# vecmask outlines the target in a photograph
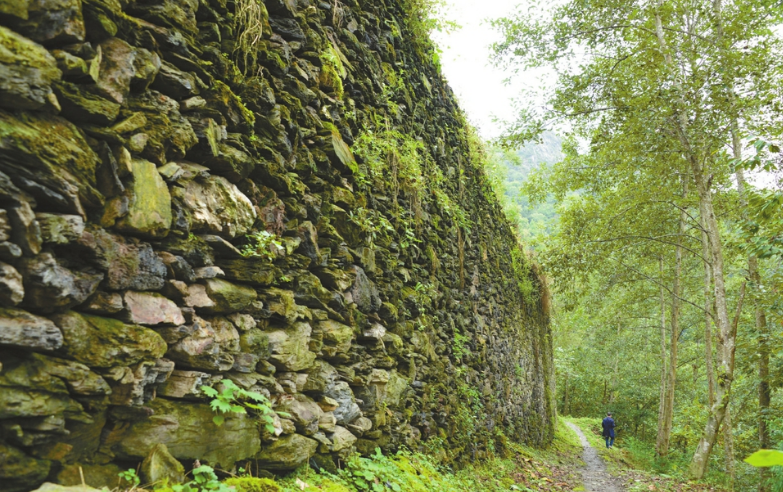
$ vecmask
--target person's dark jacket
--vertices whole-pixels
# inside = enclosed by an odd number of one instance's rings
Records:
[[[603,419],[602,423],[603,431],[602,436],[606,438],[607,437],[615,438],[615,432],[614,430],[615,426],[615,422],[612,417],[607,417]]]

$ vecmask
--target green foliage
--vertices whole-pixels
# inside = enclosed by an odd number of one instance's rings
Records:
[[[213,411],[218,414],[213,417],[214,423],[219,426],[223,424],[225,420],[224,414],[228,413],[241,414],[247,414],[249,410],[263,422],[267,432],[275,432],[273,413],[268,398],[261,394],[240,388],[232,381],[228,379],[221,380],[222,391],[220,391],[208,386],[201,386],[201,391],[207,396],[211,398],[210,405]]]
[[[213,468],[207,465],[203,465],[193,469],[193,480],[183,484],[176,484],[171,486],[172,492],[236,492],[233,488],[219,480]]]
[[[135,469],[131,468],[129,469],[118,473],[118,477],[123,480],[124,480],[132,485],[132,488],[138,487],[140,484],[140,478],[137,474]]]
[[[755,467],[764,467],[783,466],[783,451],[773,450],[760,450],[747,457],[744,461]]]
[[[251,233],[245,236],[249,243],[242,247],[241,254],[245,257],[256,257],[268,260],[273,260],[276,256],[276,252],[283,249],[283,245],[275,234],[264,230]]]

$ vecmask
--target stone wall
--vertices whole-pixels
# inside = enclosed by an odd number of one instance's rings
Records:
[[[78,484],[80,467],[91,485],[115,485],[118,469],[174,458],[189,466],[196,460],[229,469],[239,463],[257,470],[287,471],[310,461],[326,466],[350,452],[428,445],[456,461],[481,458],[505,436],[535,444],[546,444],[553,432],[551,344],[543,285],[525,260],[470,147],[467,127],[451,92],[439,74],[416,14],[397,0],[264,0],[53,0],[0,0],[0,491],[28,491],[45,480]],[[277,412],[271,432],[253,416],[229,413],[220,427],[200,386],[220,387],[223,379],[268,396]]]

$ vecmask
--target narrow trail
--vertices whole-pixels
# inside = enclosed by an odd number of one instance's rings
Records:
[[[606,469],[605,463],[594,448],[590,444],[580,428],[571,422],[565,422],[569,427],[576,432],[583,447],[583,453],[582,457],[586,465],[582,472],[583,482],[587,492],[623,492],[625,490],[618,480],[610,476]]]

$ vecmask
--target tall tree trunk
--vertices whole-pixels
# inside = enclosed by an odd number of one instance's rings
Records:
[[[564,387],[563,410],[563,415],[569,415],[568,410],[569,399],[568,388],[568,372],[566,372],[565,375]]]
[[[703,218],[713,267],[715,311],[719,343],[723,348],[717,371],[716,402],[711,408],[704,432],[695,450],[689,470],[689,474],[692,478],[699,479],[703,477],[708,464],[708,459],[714,446],[730,400],[734,368],[735,334],[728,313],[721,238],[713,203],[711,177],[704,167],[705,163],[691,143],[688,133],[689,121],[685,112],[684,93],[682,86],[679,82],[679,68],[670,53],[664,34],[661,13],[664,0],[658,0],[655,16],[656,34],[667,68],[672,73],[674,86],[677,91],[675,106],[675,130],[683,147],[682,151],[689,163],[698,192],[700,212]]]
[[[759,406],[758,424],[759,436],[759,448],[768,449],[771,445],[769,432],[767,424],[771,397],[769,382],[769,354],[768,339],[769,333],[764,310],[760,303],[759,294],[761,280],[758,268],[758,260],[753,254],[748,257],[748,269],[749,277],[754,294],[753,298],[755,307],[754,315],[757,334],[757,348],[759,356],[758,374],[759,378],[759,392],[758,396]],[[747,218],[747,205],[746,184],[742,169],[737,169],[736,176],[740,202],[743,218]],[[759,492],[765,492],[769,489],[766,484],[768,477],[768,469],[760,468]],[[735,159],[741,159],[741,151],[738,133],[736,129],[732,129],[733,142]]]
[[[705,365],[708,387],[708,407],[712,407],[715,402],[715,376],[713,356],[712,323],[713,304],[711,292],[712,286],[712,271],[708,238],[704,226],[704,222],[701,218],[702,253],[704,258],[704,298],[705,326]]]
[[[680,333],[680,315],[681,279],[683,251],[682,244],[682,237],[685,233],[687,217],[686,211],[683,207],[680,212],[675,258],[675,267],[672,290],[670,347],[669,352],[669,367],[664,412],[663,430],[660,443],[657,449],[658,455],[662,457],[668,455],[672,425],[677,372],[678,344]],[[688,195],[687,179],[682,177],[682,195],[683,199]]]
[[[663,260],[661,256],[659,259],[660,293],[660,303],[661,317],[660,324],[661,346],[661,375],[658,418],[658,430],[656,442],[656,456],[663,457],[661,451],[663,447],[665,419],[666,412],[667,378],[668,374],[667,367],[666,326],[666,316],[665,293],[663,285]]]

